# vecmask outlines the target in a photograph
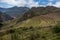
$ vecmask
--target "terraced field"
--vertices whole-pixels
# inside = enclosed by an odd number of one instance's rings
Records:
[[[57,24],[57,20],[58,22],[60,20],[59,16],[53,13],[53,14],[42,15],[33,17],[31,18],[18,23],[16,22],[20,19],[19,18],[15,19],[8,23],[4,23],[6,24],[4,28],[2,29],[12,29],[12,28],[16,29],[20,27],[31,27],[29,26],[38,27],[36,26],[41,27],[53,26]],[[50,16],[51,16],[51,17],[50,18]],[[9,25],[9,26],[8,27],[8,25]]]
[[[34,17],[25,21],[22,21],[24,22],[19,25],[19,26],[23,27],[34,26],[34,27],[39,26],[50,26],[56,24],[55,20],[51,18],[46,17],[48,18],[41,16],[36,16],[38,17]]]
[[[60,18],[59,14],[56,14],[52,13],[54,14],[49,14],[37,16],[35,16],[31,18],[25,20],[17,23],[18,20],[20,20],[20,17],[8,22],[3,23],[5,24],[4,29],[3,27],[0,31],[0,40],[60,40],[60,35],[57,34],[60,34],[59,31],[60,33],[60,28],[56,29],[54,29],[53,31],[53,26],[54,28],[57,24],[59,28],[60,26],[59,27],[60,23]],[[58,33],[54,33],[54,31],[56,31],[57,30]]]

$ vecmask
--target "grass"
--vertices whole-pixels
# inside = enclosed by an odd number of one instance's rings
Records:
[[[1,36],[0,35],[0,40],[59,40],[60,38],[60,36],[55,33],[52,32],[55,30],[51,30],[54,28],[52,27],[35,27],[32,26],[28,27],[21,27],[17,29],[11,29],[6,32],[6,34],[5,34]],[[54,25],[54,27],[55,27],[55,26]]]
[[[46,17],[38,16],[37,17],[33,17],[24,21],[17,23],[16,23],[19,19],[18,17],[17,20],[12,20],[12,22],[7,23],[9,24],[6,23],[5,29],[1,29],[4,31],[0,32],[0,40],[60,40],[60,30],[59,26],[60,28],[60,24],[59,20],[56,26],[56,23],[57,22],[53,19],[47,17],[46,19]],[[55,32],[57,31],[58,33]],[[55,26],[53,26],[54,24]],[[58,29],[57,29],[57,28],[58,28]]]
[[[23,21],[20,25],[20,22],[17,26],[25,27],[24,26],[26,27],[31,26],[37,27],[35,26],[46,26],[55,25],[57,23],[53,20],[55,19],[47,18],[45,18],[41,16],[36,16],[38,17],[34,17],[25,21]]]

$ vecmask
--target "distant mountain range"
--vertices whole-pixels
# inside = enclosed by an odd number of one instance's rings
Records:
[[[17,6],[10,8],[0,8],[0,11],[3,13],[1,14],[7,15],[8,19],[10,17],[14,18],[22,16],[21,15],[24,17],[30,17],[37,16],[42,14],[45,15],[43,14],[55,13],[60,13],[60,8],[53,7],[53,6],[41,7],[33,7],[30,9],[26,7],[15,7]],[[6,14],[4,14],[4,13],[5,13]],[[22,15],[22,14],[23,14],[24,15]]]
[[[18,7],[6,8],[1,8],[0,6],[0,11],[9,15],[12,17],[16,18],[16,17],[21,15],[28,11],[30,9],[26,7]]]
[[[2,12],[6,12],[7,8],[1,8],[0,6],[0,11]]]

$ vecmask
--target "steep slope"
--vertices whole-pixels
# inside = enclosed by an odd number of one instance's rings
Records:
[[[28,27],[29,28],[29,27],[51,27],[51,26],[55,26],[57,24],[57,21],[56,20],[54,20],[55,18],[50,18],[51,17],[45,16],[45,15],[35,16],[31,18],[29,18],[23,21],[21,21],[21,18],[18,18],[11,21],[11,22],[7,23],[3,26],[3,28],[0,30],[0,32],[6,32],[7,30],[10,30],[10,29],[19,29],[21,26],[23,29],[24,27]],[[45,16],[45,17],[44,16]],[[58,20],[59,20],[59,19]],[[19,20],[20,20],[20,21]],[[18,22],[19,21],[19,22]],[[18,22],[18,23],[17,22]]]
[[[26,26],[24,27],[35,26],[52,26],[56,24],[58,20],[59,22],[60,20],[60,11],[59,13],[60,10],[59,9],[52,6],[51,7],[47,6],[49,7],[40,7],[36,8],[34,7],[26,12],[24,15],[19,17],[15,19],[9,23],[7,24],[5,28],[8,27],[8,28],[13,27],[14,28],[15,27],[20,28],[18,27],[22,27]]]
[[[29,27],[31,26],[36,27],[46,27],[44,26],[48,27],[46,26],[52,26],[56,24],[56,20],[53,19],[53,18],[41,16],[38,16],[28,19],[27,20],[22,22],[23,23],[19,23],[15,26],[22,27]]]
[[[0,40],[60,40],[60,9],[56,8],[55,10],[55,7],[50,7],[42,8],[42,10],[39,6],[39,8],[35,8],[26,12],[24,15],[12,20],[12,21],[6,23],[4,27],[4,29],[3,27],[0,31]]]
[[[0,12],[0,30],[3,26],[4,24],[5,26],[4,22],[6,22],[7,20],[7,22],[13,19],[12,17],[5,13]]]
[[[23,21],[21,21],[17,23],[18,20],[22,20],[20,18],[18,18],[7,24],[6,27],[1,30],[0,30],[0,33],[4,33],[0,35],[3,35],[3,36],[0,36],[0,39],[6,40],[5,39],[8,40],[8,39],[13,39],[14,40],[15,39],[15,36],[17,40],[20,40],[21,39],[21,40],[24,39],[25,40],[25,39],[28,40],[28,39],[25,38],[30,38],[31,39],[32,35],[35,37],[36,35],[40,35],[36,37],[39,37],[39,40],[40,40],[41,37],[41,40],[43,40],[43,38],[48,37],[46,38],[48,40],[50,39],[53,40],[53,37],[54,39],[57,39],[57,38],[55,38],[57,35],[52,32],[52,27],[54,27],[58,23],[57,21],[59,20],[59,18],[57,20],[55,20],[57,17],[54,17],[54,16],[59,16],[54,13],[51,14],[41,15],[40,16],[35,16],[31,18],[29,18]],[[50,16],[53,16],[53,17],[50,17]],[[54,16],[52,14],[54,14]],[[24,35],[24,36],[21,35]],[[47,15],[49,15],[47,16]],[[31,34],[33,34],[31,35]],[[1,38],[1,37],[3,37]],[[10,37],[12,37],[10,38]],[[21,38],[21,37],[23,37]],[[5,33],[5,34],[4,34]],[[8,33],[8,34],[7,33]],[[42,37],[43,36],[43,37]],[[34,39],[35,39],[35,38]],[[37,38],[36,39],[37,39]],[[45,40],[45,39],[44,39]]]
[[[57,8],[53,6],[48,6],[46,7],[39,7],[35,8],[37,7],[32,7],[30,10],[30,12],[32,12],[37,15],[45,14],[54,13],[60,13],[60,8]]]
[[[48,14],[44,15],[36,16],[30,18],[30,17],[26,19],[25,18],[25,17],[21,19],[20,17],[16,19],[15,19],[6,25],[5,24],[5,29],[9,28],[7,29],[12,28],[13,28],[26,27],[32,27],[30,26],[37,27],[43,27],[52,26],[56,25],[59,20],[60,22],[60,16],[55,14],[56,13],[51,13],[53,14]],[[53,15],[54,15],[54,16],[53,17]],[[51,17],[50,18],[50,16],[51,16]]]
[[[0,12],[0,22],[8,21],[14,19],[12,17],[5,13]]]

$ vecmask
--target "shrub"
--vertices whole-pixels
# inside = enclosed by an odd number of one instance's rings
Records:
[[[3,25],[2,22],[1,24],[0,22],[0,29]]]
[[[60,26],[57,26],[53,27],[53,32],[56,33],[60,33]]]
[[[11,34],[11,40],[19,40],[19,34],[15,33],[13,34]]]
[[[30,36],[30,40],[38,40],[36,39],[40,38],[40,34],[38,33],[34,34],[36,33],[32,33]]]
[[[10,33],[14,33],[16,31],[12,29],[11,29],[6,32]]]

